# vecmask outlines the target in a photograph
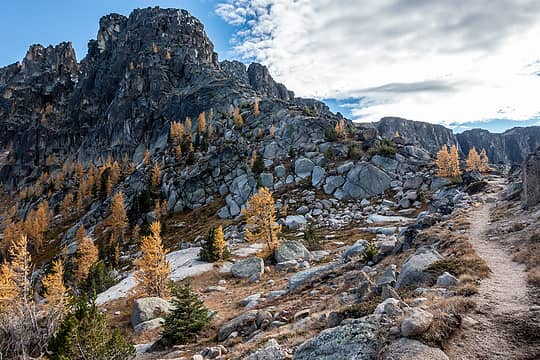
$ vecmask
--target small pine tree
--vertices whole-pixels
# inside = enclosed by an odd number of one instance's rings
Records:
[[[336,133],[338,136],[339,137],[343,137],[345,133],[345,123],[343,119],[340,119],[336,124],[335,129]]]
[[[157,54],[159,51],[158,46],[154,43],[156,42],[152,43],[152,50],[153,54]]]
[[[271,139],[272,138],[276,137],[275,136],[275,126],[276,125],[272,124],[269,131]]]
[[[272,194],[267,188],[261,187],[257,193],[253,195],[247,203],[246,208],[242,211],[246,218],[246,238],[248,242],[264,241],[266,244],[269,251],[272,253],[279,243],[280,226],[275,221],[275,206]]]
[[[172,290],[173,297],[172,304],[174,309],[170,314],[165,317],[165,321],[163,335],[164,340],[170,343],[177,344],[183,344],[195,338],[200,331],[211,322],[212,317],[209,311],[204,304],[192,290],[188,280],[183,286],[173,285]]]
[[[160,221],[155,221],[150,226],[151,235],[144,237],[141,243],[141,250],[142,256],[134,262],[137,269],[135,276],[138,282],[142,287],[146,295],[151,296],[164,297],[168,296],[168,289],[167,284],[170,273],[170,264],[166,259],[166,252],[163,246],[160,234],[161,228]]]
[[[171,54],[170,50],[167,50],[166,53],[165,57],[166,61],[170,61],[172,57],[171,58]]]
[[[253,157],[252,160],[251,168],[253,173],[258,175],[260,174],[265,170],[265,166],[263,157],[255,152]]]
[[[171,125],[169,135],[169,139],[174,147],[182,143],[185,131],[182,123],[173,121]]]
[[[213,262],[228,258],[230,254],[225,240],[222,226],[218,226],[220,227],[210,229],[207,236],[205,241],[199,254],[201,260],[209,262]]]
[[[101,313],[94,300],[89,301],[83,298],[74,306],[72,311],[67,314],[64,319],[55,335],[50,339],[48,349],[51,354],[47,357],[53,360],[65,360],[69,359],[80,360],[98,360],[102,359],[113,360],[123,360],[132,359],[135,355],[135,348],[125,340],[118,330],[111,330],[105,314]]]
[[[0,313],[7,308],[11,306],[13,301],[15,300],[19,293],[19,290],[15,281],[15,275],[8,263],[4,263],[0,265]]]

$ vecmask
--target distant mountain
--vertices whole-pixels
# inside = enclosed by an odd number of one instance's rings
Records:
[[[375,123],[367,125],[376,128],[382,137],[393,138],[397,130],[401,137],[407,141],[418,144],[433,154],[437,152],[443,144],[450,146],[456,143],[462,154],[466,155],[473,146],[479,150],[485,148],[491,163],[520,164],[540,146],[540,126],[524,127],[518,127],[508,130],[503,133],[493,133],[483,129],[473,129],[455,135],[451,129],[439,125],[409,120],[396,117],[386,117]]]

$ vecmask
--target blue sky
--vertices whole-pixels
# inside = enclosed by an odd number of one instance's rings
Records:
[[[375,121],[385,116],[396,116],[446,125],[458,131],[479,127],[499,132],[514,126],[540,125],[540,111],[540,44],[540,0],[474,0],[439,0],[421,1],[399,0],[341,0],[335,3],[324,0],[153,0],[18,0],[6,1],[0,14],[0,40],[4,48],[0,55],[0,67],[22,60],[30,44],[40,43],[46,45],[67,41],[73,42],[79,61],[86,55],[87,42],[96,37],[99,17],[114,12],[127,15],[135,8],[153,6],[185,8],[202,21],[221,59],[237,59],[248,63],[254,60],[268,66],[272,76],[300,96],[322,99],[333,109],[356,121]]]

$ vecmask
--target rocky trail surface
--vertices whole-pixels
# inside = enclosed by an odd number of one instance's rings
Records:
[[[490,212],[496,206],[496,193],[479,199],[479,206],[473,210],[470,215],[471,226],[469,232],[469,241],[473,246],[480,257],[487,262],[492,272],[490,276],[481,282],[478,295],[474,298],[477,304],[476,309],[473,313],[463,319],[462,331],[452,339],[449,345],[445,350],[450,359],[462,360],[477,359],[538,359],[540,355],[540,344],[536,329],[540,320],[540,309],[534,305],[527,284],[524,265],[512,261],[509,251],[498,242],[500,236],[505,236],[500,232],[495,232],[493,236],[488,236],[488,230],[493,226],[490,217]],[[499,179],[490,184],[496,191],[501,189],[501,183]]]

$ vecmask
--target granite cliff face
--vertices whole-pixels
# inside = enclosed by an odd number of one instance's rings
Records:
[[[452,131],[444,126],[393,117],[386,117],[374,124],[380,135],[385,138],[393,138],[397,131],[400,137],[407,141],[419,144],[425,149],[434,154],[445,144],[449,146],[457,144],[459,148],[458,142]]]
[[[463,151],[466,153],[474,146],[479,149],[485,148],[491,163],[521,164],[524,160],[540,146],[540,126],[533,126],[531,127],[519,127],[513,128],[502,133],[490,133],[488,130],[478,129],[469,130],[456,135]]]

